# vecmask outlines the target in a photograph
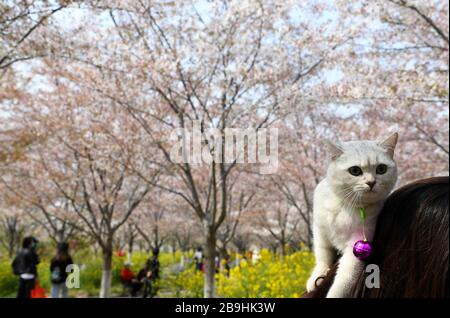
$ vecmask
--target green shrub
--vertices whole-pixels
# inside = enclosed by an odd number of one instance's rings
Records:
[[[12,261],[8,258],[2,258],[0,261],[0,297],[15,297],[17,292],[18,286],[18,277],[13,274],[11,264]]]

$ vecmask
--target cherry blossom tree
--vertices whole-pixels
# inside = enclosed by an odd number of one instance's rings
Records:
[[[126,247],[129,257],[130,257],[134,250],[134,246],[135,246],[137,242],[139,237],[139,233],[136,228],[136,224],[132,220],[133,215],[126,223],[126,225],[121,227],[118,231],[115,241],[115,246],[120,250],[124,250]]]
[[[73,1],[68,0],[52,1],[43,0],[41,1],[3,1],[0,5],[0,80],[5,70],[16,62],[25,61],[45,56],[46,52],[45,47],[46,41],[44,37],[46,30],[53,15],[70,5]]]
[[[443,1],[380,0],[376,1],[337,2],[341,9],[349,13],[341,18],[353,21],[353,28],[357,30],[352,40],[341,50],[337,67],[340,73],[339,82],[327,88],[327,99],[359,115],[359,126],[366,127],[362,134],[370,138],[387,130],[398,130],[400,138],[398,153],[400,172],[400,184],[419,178],[439,174],[448,174],[448,67],[449,49],[448,32],[449,18],[448,3]]]
[[[21,246],[21,241],[25,233],[28,228],[27,224],[29,222],[24,215],[24,207],[20,205],[19,201],[0,185],[0,244],[7,252],[7,254],[11,259]]]
[[[285,258],[287,245],[291,242],[298,231],[301,218],[297,212],[290,203],[280,192],[281,192],[276,186],[262,185],[259,190],[259,195],[264,197],[264,202],[260,198],[257,202],[262,202],[257,208],[258,213],[254,222],[259,239],[270,245],[275,245],[279,251],[281,259]]]
[[[171,215],[175,206],[169,204],[172,195],[170,195],[160,190],[156,190],[144,199],[137,212],[134,217],[137,220],[133,223],[137,231],[140,236],[145,242],[147,246],[147,252],[156,249],[160,250],[163,244],[167,242],[170,236],[169,228],[171,221]]]
[[[47,72],[49,84],[43,92],[35,93],[29,101],[25,110],[19,111],[17,125],[33,134],[38,142],[29,147],[26,166],[17,168],[28,171],[23,176],[23,181],[33,185],[33,191],[27,191],[24,195],[37,196],[36,200],[28,198],[45,213],[76,227],[73,217],[83,223],[84,230],[99,244],[103,255],[103,270],[100,297],[108,297],[111,283],[111,271],[114,235],[127,221],[133,212],[152,188],[152,184],[142,179],[142,175],[154,182],[160,172],[152,166],[149,154],[140,148],[144,139],[138,134],[131,134],[137,125],[130,117],[121,115],[122,108],[115,105],[109,100],[102,100],[90,91],[69,91],[69,85],[76,85],[77,81],[70,81],[59,67],[55,66],[55,73]],[[49,211],[48,207],[52,207],[56,210]],[[134,172],[141,171],[141,176]],[[57,197],[48,198],[53,195]]]
[[[201,242],[202,232],[202,227],[191,207],[186,204],[185,201],[178,198],[174,198],[175,202],[174,206],[175,210],[171,214],[167,230],[170,236],[175,242],[180,251],[187,256],[186,253],[197,246]]]

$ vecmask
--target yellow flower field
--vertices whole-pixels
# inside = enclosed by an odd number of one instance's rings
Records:
[[[299,251],[285,256],[282,261],[279,256],[275,255],[267,250],[262,250],[259,259],[254,265],[252,261],[241,260],[240,266],[233,267],[228,278],[224,270],[216,275],[216,293],[218,297],[231,298],[296,298],[301,296],[305,291],[306,282],[313,267],[314,263],[314,257],[312,253],[308,251]],[[203,273],[192,268],[190,268],[176,275],[171,275],[166,282],[167,291],[174,297],[203,297]]]
[[[283,298],[288,297],[293,298],[300,297],[305,290],[305,285],[314,264],[314,258],[311,252],[307,251],[301,251],[285,256],[283,260],[266,250],[262,250],[260,259],[254,264],[251,262],[242,261],[240,266],[231,269],[229,278],[224,273],[220,273],[217,278],[217,293],[219,297],[266,298]]]

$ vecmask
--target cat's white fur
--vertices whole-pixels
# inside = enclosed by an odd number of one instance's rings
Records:
[[[330,162],[327,171],[326,178],[319,183],[314,192],[313,240],[316,265],[307,283],[307,291],[313,290],[317,278],[325,274],[335,260],[337,250],[341,255],[337,271],[334,281],[327,295],[328,298],[347,297],[356,279],[364,268],[364,263],[356,258],[353,254],[353,246],[356,241],[363,239],[362,221],[359,217],[358,208],[363,206],[366,210],[365,233],[368,240],[372,241],[378,215],[386,198],[393,188],[397,180],[397,167],[393,157],[398,136],[396,132],[384,141],[354,141],[335,144],[329,141],[325,141]],[[359,176],[354,176],[347,171],[352,165],[362,168],[363,174]],[[388,168],[386,174],[376,174],[376,167],[380,164],[385,164]],[[368,184],[374,181],[376,182],[372,190]]]

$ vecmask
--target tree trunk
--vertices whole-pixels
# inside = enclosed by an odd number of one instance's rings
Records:
[[[274,255],[278,254],[277,253],[277,247],[274,243],[271,247],[271,249]]]
[[[204,288],[204,298],[215,298],[215,257],[216,253],[215,249],[216,245],[216,234],[214,230],[210,228],[206,229],[205,254],[205,265]]]
[[[307,248],[308,248],[310,252],[311,251],[313,250],[313,246],[312,239],[313,238],[312,231],[310,227],[308,227],[308,231]]]
[[[20,245],[20,226],[18,222],[17,218],[6,218],[5,225],[6,225],[5,229],[5,233],[7,233],[7,244],[8,254],[11,259],[14,257],[16,251],[19,249]]]
[[[8,244],[8,254],[11,260],[14,256],[15,252],[15,234],[13,233],[11,233],[10,238]]]
[[[172,252],[172,256],[175,261],[176,258],[176,245],[177,244],[173,243],[171,245]]]
[[[283,262],[286,254],[286,243],[284,240],[279,243],[281,243],[280,246],[281,249],[280,250],[281,261]]]
[[[134,243],[134,236],[131,235],[131,236],[128,242],[128,251],[130,256],[132,255]]]
[[[103,266],[101,283],[100,294],[100,298],[108,298],[110,295],[111,286],[112,270],[112,253],[113,255],[112,247],[112,243],[111,241],[111,246],[106,247],[103,251]]]
[[[219,250],[219,255],[220,259],[225,259],[229,256],[227,248],[227,245],[223,244],[221,244],[223,245],[218,248]]]
[[[95,258],[96,257],[98,256],[98,248],[99,250],[98,244],[99,243],[95,242],[91,245],[92,247]]]

